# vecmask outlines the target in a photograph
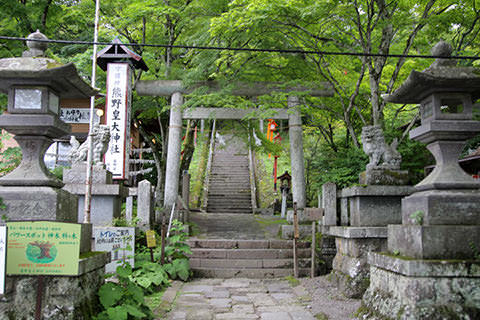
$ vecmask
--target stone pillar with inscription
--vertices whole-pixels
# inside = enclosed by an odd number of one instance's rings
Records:
[[[77,224],[77,197],[62,189],[63,183],[55,178],[46,168],[43,161],[45,152],[54,139],[70,133],[70,127],[59,119],[59,98],[88,98],[97,92],[80,78],[73,64],[62,65],[51,59],[44,57],[46,42],[27,41],[28,50],[19,58],[0,59],[0,91],[8,94],[8,114],[0,115],[0,127],[12,134],[22,149],[22,162],[15,170],[0,179],[0,197],[5,205],[0,210],[0,214],[5,217],[13,233],[9,234],[8,247],[8,255],[18,251],[22,258],[27,257],[29,262],[24,265],[16,265],[12,258],[7,265],[7,272],[5,294],[0,303],[0,318],[33,319],[35,312],[35,291],[42,278],[43,287],[48,288],[44,293],[37,291],[37,295],[42,298],[41,318],[46,319],[85,319],[92,316],[88,310],[93,310],[98,288],[103,283],[105,262],[110,259],[107,253],[90,253],[92,229],[91,224]],[[63,266],[58,262],[65,251],[61,251],[60,246],[71,245],[80,253],[73,253],[73,271],[65,271],[65,276],[51,275],[61,273]],[[62,225],[79,233],[47,234],[39,230],[46,230],[55,223],[57,229]],[[48,255],[39,256],[27,249],[34,246],[45,249]],[[29,36],[30,40],[47,38],[37,31]],[[14,228],[32,229],[34,225],[36,229],[29,232],[13,232]],[[68,243],[55,241],[61,237],[70,239]],[[43,258],[48,258],[48,263],[42,263]],[[58,251],[50,250],[59,246]],[[49,267],[58,269],[49,271]],[[24,242],[15,240],[22,238]]]

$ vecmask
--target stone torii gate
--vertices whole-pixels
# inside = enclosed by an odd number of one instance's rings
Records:
[[[210,91],[218,91],[221,87],[215,82],[202,82],[187,88],[178,80],[147,80],[138,82],[136,88],[138,94],[142,96],[171,96],[171,102],[165,182],[164,201],[164,207],[171,207],[176,200],[178,194],[182,128],[182,119],[242,119],[247,115],[255,114],[259,109],[204,108],[198,108],[182,110],[183,100],[183,95],[190,93],[197,87],[208,87]],[[293,199],[299,209],[303,209],[306,205],[302,127],[301,115],[297,107],[300,103],[298,97],[294,95],[289,95],[287,101],[287,109],[273,109],[274,115],[267,118],[281,119],[289,119],[289,131],[291,162]],[[328,84],[323,83],[318,86],[309,88],[301,86],[282,88],[280,83],[255,82],[257,83],[236,83],[230,94],[240,96],[256,97],[274,92],[307,92],[311,96],[332,96],[333,92]],[[259,115],[253,118],[263,119],[267,117]]]

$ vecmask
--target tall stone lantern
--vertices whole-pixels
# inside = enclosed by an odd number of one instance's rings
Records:
[[[81,79],[73,64],[62,65],[51,59],[42,56],[47,44],[39,42],[27,42],[29,49],[22,58],[9,58],[0,60],[0,91],[8,94],[8,114],[0,115],[0,127],[12,134],[22,149],[22,162],[14,171],[4,177],[0,178],[0,195],[9,209],[5,212],[9,219],[19,220],[47,219],[68,222],[76,222],[76,211],[74,216],[71,209],[77,206],[77,201],[75,196],[61,189],[63,183],[50,173],[46,167],[43,160],[44,154],[54,139],[69,134],[70,126],[59,119],[59,98],[87,98],[97,92]],[[47,38],[37,31],[29,37]]]
[[[58,276],[46,268],[65,268],[56,260],[57,250],[47,254],[53,263],[44,263],[26,253],[29,263],[24,265],[16,259],[7,260],[7,272],[5,294],[0,303],[0,318],[32,319],[35,313],[35,318],[54,319],[88,319],[95,303],[97,290],[104,280],[104,266],[109,260],[109,253],[91,253],[91,242],[92,228],[91,224],[75,224],[77,220],[77,197],[61,188],[64,184],[48,171],[43,160],[45,152],[54,139],[70,134],[70,126],[59,119],[59,100],[63,98],[88,98],[97,92],[81,79],[72,63],[64,65],[45,57],[46,43],[27,41],[28,51],[24,52],[23,57],[0,59],[0,91],[8,94],[8,113],[0,115],[0,127],[12,134],[22,149],[22,162],[14,171],[0,179],[0,197],[5,205],[0,211],[1,215],[7,217],[7,226],[20,225],[23,230],[47,230],[24,233],[18,232],[19,236],[34,244],[44,245],[49,251],[51,247],[74,244],[75,250],[79,249],[79,255],[74,251],[68,263],[74,265],[73,271],[65,271],[64,276]],[[69,225],[78,230],[71,233],[52,233],[48,225],[63,226]],[[28,265],[28,269],[8,271],[8,263],[21,266]],[[27,38],[31,39],[48,39],[38,31]],[[62,243],[46,241],[53,237],[57,239],[69,239]],[[7,256],[13,248],[8,247]],[[8,236],[15,238],[14,232]]]
[[[450,315],[455,314],[460,319],[473,319],[480,314],[480,262],[476,261],[480,244],[480,184],[464,172],[458,164],[458,159],[467,139],[480,133],[480,122],[473,120],[472,105],[480,96],[480,77],[474,68],[456,66],[456,61],[447,58],[451,55],[452,47],[444,42],[440,42],[432,50],[432,54],[441,57],[423,72],[413,71],[403,85],[385,99],[390,102],[420,104],[421,125],[410,132],[410,138],[426,144],[428,149],[435,157],[436,165],[432,173],[414,187],[416,192],[402,200],[402,225],[388,225],[388,253],[373,253],[368,257],[371,268],[370,286],[363,298],[365,305],[379,314],[397,319],[450,319]]]

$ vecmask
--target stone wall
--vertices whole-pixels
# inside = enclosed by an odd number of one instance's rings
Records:
[[[363,309],[369,310],[364,319],[399,319],[404,320],[427,319],[464,319],[469,320],[480,319],[480,280],[478,276],[480,269],[477,265],[470,265],[466,263],[444,261],[442,265],[442,275],[435,271],[441,269],[425,264],[415,264],[413,260],[408,268],[410,273],[415,273],[416,275],[405,276],[403,271],[398,268],[399,273],[372,266],[370,274],[371,284],[363,297]],[[447,277],[445,273],[449,273]]]
[[[100,268],[77,277],[44,277],[44,287],[45,289],[42,301],[42,319],[71,320],[88,320],[99,311],[99,305],[97,294],[100,287],[104,282],[104,268]],[[7,295],[0,303],[0,320],[14,319],[19,320],[29,320],[35,318],[36,293],[38,277],[32,276],[13,276],[7,278],[7,288],[11,290],[11,294]]]

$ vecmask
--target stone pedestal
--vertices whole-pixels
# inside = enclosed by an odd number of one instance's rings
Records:
[[[335,237],[336,248],[337,252],[333,260],[331,276],[344,295],[351,298],[360,298],[368,287],[370,280],[370,267],[367,261],[368,253],[378,251],[385,251],[387,246],[387,227],[329,227],[329,235]]]
[[[374,169],[370,169],[361,173],[359,177],[359,183],[369,185],[406,185],[409,179],[408,176],[408,171],[404,170]]]
[[[114,218],[120,218],[121,210],[122,199],[128,195],[128,189],[120,184],[113,184],[112,178],[112,174],[104,168],[100,166],[94,166],[92,173],[92,190],[91,213],[91,221],[93,225],[100,226],[107,226],[111,225]],[[80,164],[68,169],[64,169],[64,174],[63,181],[65,185],[63,189],[78,196],[77,222],[83,222],[84,209],[86,164]]]
[[[425,319],[480,319],[480,262],[469,260],[462,261],[456,260],[417,260],[386,254],[370,253],[368,261],[371,266],[370,286],[363,297],[363,303],[369,313],[365,318],[370,319],[396,319],[408,320]]]
[[[93,254],[89,252],[88,257],[80,257],[79,268],[79,272],[77,276],[66,276],[58,277],[52,276],[44,277],[44,284],[45,290],[42,299],[42,319],[54,319],[63,320],[78,319],[84,320],[91,319],[98,311],[99,305],[97,293],[100,287],[104,282],[104,274],[105,264],[110,261],[110,253],[99,252]],[[35,313],[36,293],[36,289],[38,285],[38,277],[34,276],[8,276],[6,279],[6,293],[4,297],[0,302],[0,319],[34,319]]]
[[[0,214],[5,216],[10,220],[54,220],[64,222],[77,222],[76,214],[77,208],[77,197],[64,190],[52,187],[44,186],[34,186],[30,187],[24,186],[0,186],[0,195],[5,205],[5,209],[0,210]]]
[[[375,185],[369,186],[356,186],[343,189],[340,194],[341,202],[341,225],[360,226],[385,226],[389,224],[396,224],[401,223],[401,199],[414,191],[413,187],[409,186],[397,186]]]
[[[401,211],[401,198],[413,192],[413,187],[407,186],[385,186],[373,185],[371,186],[357,186],[343,189],[340,194],[341,200],[341,223],[345,226],[338,227],[330,226],[328,230],[328,236],[335,237],[336,249],[337,251],[332,266],[332,276],[339,288],[347,297],[360,298],[369,286],[370,267],[367,261],[368,252],[383,251],[387,250],[387,224],[398,223],[402,220]]]

